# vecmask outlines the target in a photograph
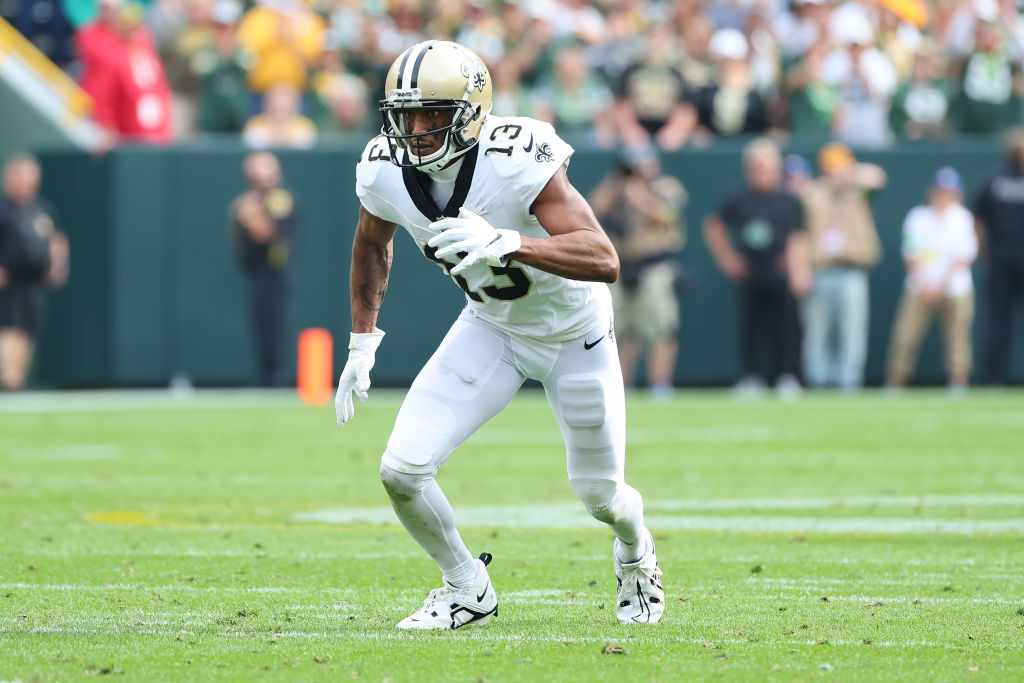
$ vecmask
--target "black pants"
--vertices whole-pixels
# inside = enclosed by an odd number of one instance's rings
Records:
[[[782,374],[789,374],[799,378],[800,362],[800,338],[801,334],[796,303],[785,281],[764,283],[745,283],[740,286],[741,349],[744,374],[761,376],[773,382]],[[758,371],[758,356],[767,356],[767,372]]]
[[[260,382],[262,386],[283,386],[285,382],[284,371],[284,325],[286,317],[288,285],[286,276],[280,272],[259,270],[247,272],[250,301],[250,312],[259,366]]]
[[[1012,331],[1014,307],[1024,299],[1024,261],[1001,261],[993,260],[990,266],[987,281],[987,297],[986,308],[987,318],[984,356],[981,363],[981,382],[985,384],[1005,384],[1008,378],[1007,365]]]

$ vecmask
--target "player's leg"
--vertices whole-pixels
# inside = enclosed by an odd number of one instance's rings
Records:
[[[483,595],[480,604],[496,611],[496,600],[491,589],[488,594],[475,589],[478,584],[489,585],[483,561],[474,559],[456,529],[452,507],[435,479],[436,472],[445,459],[481,425],[507,405],[524,379],[507,361],[505,341],[499,333],[480,321],[463,317],[458,320],[435,353],[420,372],[405,398],[382,460],[381,478],[397,516],[412,536],[437,563],[445,578],[446,590],[466,588],[466,594]],[[400,624],[400,628],[454,628],[490,615],[489,610],[462,611],[431,618],[430,613],[439,611],[430,607],[426,612],[422,610]]]
[[[624,481],[625,449],[625,410],[624,393],[614,341],[607,337],[587,348],[583,342],[599,338],[607,328],[606,324],[580,339],[564,343],[550,374],[544,381],[545,390],[566,444],[568,477],[571,487],[592,516],[610,527],[616,535],[614,547],[616,573],[619,581],[619,603],[616,614],[622,623],[638,622],[657,623],[664,609],[664,596],[651,535],[644,525],[643,501],[639,492]]]

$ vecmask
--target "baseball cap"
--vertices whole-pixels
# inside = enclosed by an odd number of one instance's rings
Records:
[[[818,157],[818,165],[823,172],[841,171],[855,162],[853,154],[849,147],[839,142],[830,142],[823,146],[819,152]]]
[[[942,190],[953,191],[961,191],[963,186],[960,174],[952,167],[946,166],[938,169],[933,178],[932,186]]]
[[[749,51],[748,40],[739,30],[732,28],[722,28],[713,34],[708,45],[708,54],[714,59],[731,59],[739,61],[746,61]]]

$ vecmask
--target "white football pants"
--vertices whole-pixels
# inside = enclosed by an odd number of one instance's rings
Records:
[[[472,557],[455,528],[453,511],[433,477],[447,457],[477,429],[507,405],[527,377],[541,381],[565,441],[570,486],[595,518],[609,525],[624,545],[639,548],[646,541],[641,494],[624,482],[625,438],[624,390],[610,314],[587,334],[571,341],[550,343],[513,335],[479,319],[467,310],[460,316],[413,383],[403,403],[382,459],[381,476],[396,512],[405,527],[438,564],[448,580],[455,584],[471,579]]]

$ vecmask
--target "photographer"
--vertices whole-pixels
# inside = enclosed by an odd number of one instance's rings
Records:
[[[671,395],[677,348],[676,334],[679,326],[679,305],[677,290],[680,274],[674,256],[684,245],[685,235],[682,211],[687,201],[687,194],[681,183],[673,177],[662,175],[658,158],[652,147],[627,150],[619,167],[611,172],[593,192],[590,201],[620,256],[620,278],[612,287],[616,330],[624,381],[627,388],[633,385],[637,362],[642,351],[647,348],[646,363],[649,389],[657,398]]]
[[[230,211],[232,236],[249,286],[251,318],[259,362],[261,385],[266,386],[280,386],[284,385],[283,366],[284,325],[286,320],[288,284],[287,270],[292,243],[297,224],[293,195],[283,184],[279,161],[272,153],[256,152],[246,157],[242,169],[251,188],[233,201]]]

